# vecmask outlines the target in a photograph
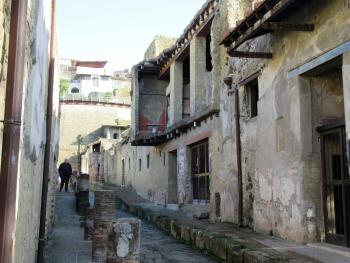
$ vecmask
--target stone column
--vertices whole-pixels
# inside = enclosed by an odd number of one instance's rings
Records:
[[[117,219],[113,226],[109,236],[108,251],[107,263],[122,263],[120,262],[136,263],[140,262],[140,250],[141,228],[141,223],[140,219],[130,218]]]
[[[170,123],[171,125],[181,120],[182,118],[182,112],[183,90],[183,63],[181,62],[176,61],[171,65],[170,72]]]
[[[198,111],[203,109],[206,105],[206,94],[205,83],[206,61],[206,37],[194,37],[190,44],[190,101],[191,115],[193,116]]]
[[[133,140],[139,131],[139,109],[140,97],[139,76],[139,72],[136,66],[135,65],[132,69],[132,74],[133,78],[132,79],[131,92],[132,94],[131,99],[132,103],[131,108],[131,115],[132,119],[131,124],[131,137]]]
[[[349,168],[350,166],[350,155],[349,157],[350,149],[350,52],[348,52],[343,55],[343,65],[342,69],[343,73],[343,86],[344,96],[345,116],[346,129],[347,137],[347,142],[348,162]]]
[[[76,202],[77,212],[81,215],[85,215],[86,211],[86,210],[89,206],[89,175],[87,174],[82,174],[77,177],[77,183]]]
[[[95,194],[94,217],[94,231],[92,241],[92,262],[106,262],[107,258],[108,235],[112,228],[112,224],[115,219],[116,221],[116,193],[113,191],[96,191]]]
[[[82,174],[78,176],[77,181],[77,191],[80,192],[89,191],[89,178],[90,178],[89,174]]]

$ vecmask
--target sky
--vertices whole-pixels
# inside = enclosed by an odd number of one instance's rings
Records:
[[[163,35],[178,38],[197,12],[206,1],[204,0],[57,0],[57,7],[58,55],[62,58],[70,58],[84,60],[109,60],[108,67],[118,70],[129,68],[143,60],[143,56],[145,51],[156,35]]]

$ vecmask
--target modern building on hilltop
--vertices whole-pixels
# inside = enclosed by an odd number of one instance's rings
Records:
[[[68,81],[69,87],[66,93],[88,98],[89,96],[93,96],[97,94],[107,94],[112,96],[115,90],[131,89],[131,78],[129,70],[119,71],[114,71],[106,67],[107,61],[84,61],[68,59],[60,59],[60,76],[61,80]]]

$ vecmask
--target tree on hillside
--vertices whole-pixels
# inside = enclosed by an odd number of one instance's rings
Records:
[[[61,79],[60,82],[60,93],[61,95],[66,94],[69,92],[69,81],[64,79]]]

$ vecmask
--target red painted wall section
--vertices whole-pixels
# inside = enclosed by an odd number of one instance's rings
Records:
[[[143,132],[147,131],[148,132],[152,125],[159,125],[159,128],[161,132],[165,131],[166,121],[166,113],[164,109],[161,113],[161,114],[158,121],[156,122],[150,120],[142,113],[140,113],[139,118],[139,123],[140,131]]]
[[[165,132],[166,122],[166,110],[164,109],[160,117],[159,122],[161,125],[162,125],[160,130],[163,132],[164,130]]]
[[[146,117],[145,117],[143,113],[140,113],[139,118],[139,123],[140,131],[148,131],[148,126],[150,123],[149,119]]]

